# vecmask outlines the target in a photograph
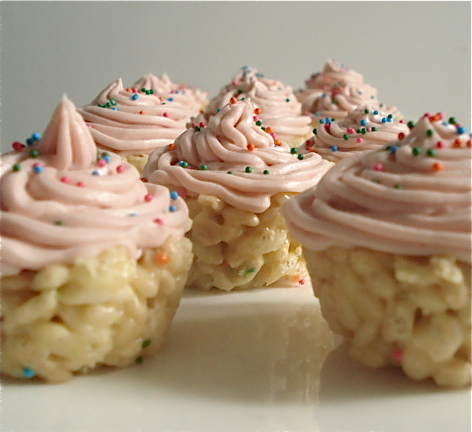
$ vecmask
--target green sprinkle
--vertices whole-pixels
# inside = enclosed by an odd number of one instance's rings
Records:
[[[407,126],[411,129],[415,126],[415,122],[413,121],[409,121],[407,124]]]
[[[298,151],[298,149],[294,147],[293,148],[292,147],[290,151],[291,153],[292,154],[296,154]]]
[[[348,140],[349,139],[349,135],[348,134],[344,134],[343,137],[344,140]]]
[[[431,136],[435,133],[434,132],[432,129],[428,129],[426,132],[426,135],[430,137]]]
[[[202,129],[198,126],[195,126],[194,130],[196,131],[200,131]]]
[[[262,124],[262,122],[263,121],[260,120],[256,121],[256,125],[259,126],[263,125]]]
[[[366,134],[366,132],[367,132],[365,128],[362,128],[361,131],[362,134]]]
[[[135,363],[138,364],[142,364],[143,362],[143,358],[144,357],[140,356],[136,358]]]
[[[450,117],[448,121],[449,121],[450,124],[456,124],[457,122],[455,118],[456,117]]]
[[[231,171],[229,171],[226,173],[231,175],[234,173]]]
[[[12,169],[16,172],[20,170],[20,164],[16,163],[18,164],[13,165]]]
[[[397,189],[403,189],[404,187],[403,185],[399,184],[395,184],[394,188]]]
[[[204,165],[204,164],[200,166],[200,169],[203,170],[207,170],[208,169],[207,165]]]
[[[237,92],[239,94],[243,93],[243,90],[242,89],[238,89]]]
[[[142,348],[146,348],[147,347],[151,344],[151,340],[149,339],[145,339],[147,340],[144,340],[142,344]]]
[[[250,267],[252,268],[244,269],[238,272],[238,275],[241,277],[243,277],[247,275],[255,272],[256,270],[256,268],[254,267]]]
[[[317,130],[315,127],[313,130],[313,134],[316,135],[317,134]]]
[[[372,182],[379,184],[380,184],[380,180],[376,179],[372,179]]]
[[[436,156],[436,151],[433,149],[428,149],[427,152],[427,156],[432,157]]]
[[[56,221],[53,223],[57,226],[63,226],[64,224],[64,222],[60,220]]]
[[[30,156],[33,158],[35,158],[39,156],[40,154],[41,153],[37,150],[33,150],[30,152]]]
[[[184,161],[181,161],[183,162],[179,165],[184,168],[188,168],[189,165],[188,162]]]
[[[248,166],[248,167],[245,168],[245,172],[247,173],[251,173],[252,172],[252,168]]]
[[[366,108],[364,111],[365,114],[368,114],[369,112],[368,108],[367,110]]]
[[[265,170],[264,169],[263,174],[267,175],[271,173],[270,172],[269,170]]]
[[[421,154],[421,148],[419,147],[414,147],[412,150],[412,152],[413,156],[417,156]]]
[[[303,160],[304,159],[304,155],[302,154],[298,154],[298,156],[297,156],[299,160]]]
[[[371,130],[373,131],[377,131],[377,127],[372,127]]]

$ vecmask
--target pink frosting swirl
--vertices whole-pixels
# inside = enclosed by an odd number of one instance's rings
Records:
[[[312,188],[283,204],[282,210],[292,235],[309,249],[321,250],[331,246],[350,247],[360,246],[389,253],[422,256],[441,254],[451,254],[466,262],[471,262],[471,140],[462,127],[454,122],[443,122],[441,113],[434,116],[426,115],[420,119],[407,136],[380,149],[364,153],[357,157],[347,158],[337,164],[325,175],[316,188]]]
[[[347,114],[359,106],[368,105],[373,107],[387,114],[391,114],[396,118],[402,117],[397,108],[380,103],[377,99],[377,90],[368,84],[365,83],[362,75],[334,60],[328,60],[322,72],[312,75],[306,82],[306,88],[295,93],[297,98],[302,102],[302,111],[311,115],[312,119],[316,124],[320,118],[322,119],[326,117],[337,119],[341,119],[347,116]]]
[[[396,121],[391,114],[385,114],[369,106],[362,106],[355,109],[347,115],[344,119],[337,121],[333,121],[329,118],[318,120],[321,122],[319,127],[314,129],[315,134],[305,143],[307,150],[316,152],[329,161],[335,162],[359,152],[376,149],[389,142],[396,140],[400,133],[405,135],[409,133],[409,129],[403,120]]]
[[[183,200],[170,194],[168,188],[141,182],[138,171],[115,154],[98,152],[88,129],[71,101],[63,97],[41,139],[32,145],[4,155],[1,159],[1,247],[2,276],[17,274],[23,269],[38,270],[51,263],[70,263],[83,256],[95,256],[110,247],[120,245],[127,247],[132,257],[139,258],[144,248],[152,248],[161,245],[170,234],[178,238],[184,235],[184,228],[188,218],[188,210]]]
[[[301,153],[284,142],[274,139],[274,134],[267,128],[263,131],[259,117],[260,110],[249,99],[225,105],[216,115],[211,117],[207,126],[202,123],[190,128],[178,138],[170,149],[158,149],[150,155],[149,160],[144,169],[144,176],[154,183],[179,186],[185,188],[190,195],[209,194],[217,196],[229,204],[246,211],[263,212],[270,206],[270,197],[280,192],[300,192],[317,183],[330,164],[315,153]]]
[[[234,77],[231,83],[223,87],[220,91],[210,102],[206,111],[207,115],[213,115],[230,102],[231,98],[236,97],[239,101],[249,97],[253,103],[263,111],[260,117],[266,126],[271,127],[280,139],[295,144],[299,144],[310,134],[311,122],[309,116],[301,115],[301,105],[295,96],[291,87],[273,79],[266,78],[255,69],[245,66]]]
[[[156,148],[169,144],[186,129],[186,124],[192,116],[197,115],[204,106],[199,100],[200,96],[196,93],[171,84],[165,75],[162,80],[150,74],[143,77],[134,84],[133,88],[124,88],[121,79],[116,80],[104,89],[89,105],[82,107],[78,111],[89,124],[95,142],[100,148],[112,151],[124,156],[136,154],[148,155]]]

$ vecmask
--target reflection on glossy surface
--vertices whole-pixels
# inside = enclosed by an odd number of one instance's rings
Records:
[[[321,315],[317,300],[313,297],[310,286],[297,288],[273,288],[231,293],[187,291],[178,310],[166,343],[159,354],[142,365],[121,370],[105,370],[86,376],[80,376],[65,384],[51,385],[6,381],[2,393],[3,431],[101,431],[206,431],[317,431],[317,420],[312,410],[318,399],[321,366],[333,346],[333,336]]]

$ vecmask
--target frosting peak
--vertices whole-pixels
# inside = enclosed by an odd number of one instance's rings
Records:
[[[328,169],[329,163],[314,153],[302,153],[280,140],[270,127],[261,126],[266,123],[259,118],[263,111],[248,99],[239,102],[234,98],[205,124],[194,125],[176,139],[171,148],[158,149],[151,154],[148,162],[144,168],[144,174],[150,182],[183,187],[191,194],[208,194],[217,196],[229,204],[246,211],[261,212],[269,208],[271,196],[281,192],[299,192],[317,183],[320,178]]]
[[[53,165],[58,169],[83,169],[89,166],[96,158],[96,148],[92,137],[88,129],[77,112],[73,103],[64,95],[60,103],[57,107],[50,121],[43,134],[40,142],[42,155],[50,159],[49,163]]]

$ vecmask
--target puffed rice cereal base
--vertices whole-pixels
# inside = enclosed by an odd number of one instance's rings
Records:
[[[235,289],[241,290],[268,286],[281,281],[291,285],[303,284],[303,275],[307,274],[301,246],[290,236],[280,211],[280,205],[282,201],[293,194],[280,193],[272,197],[271,206],[262,213],[253,213],[237,209],[215,196],[202,194],[197,197],[185,197],[193,223],[191,231],[187,234],[192,241],[195,258],[189,275],[188,286],[206,290],[213,288],[228,291]]]
[[[122,247],[111,248],[97,257],[83,258],[70,265],[54,264],[36,272],[24,271],[18,275],[1,278],[2,321],[2,373],[13,377],[24,378],[35,376],[49,382],[61,382],[69,380],[76,373],[83,373],[101,365],[123,367],[154,353],[161,345],[178,306],[192,260],[191,243],[187,238],[177,239],[170,236],[160,248],[146,250],[138,261],[131,259],[126,249]]]
[[[391,364],[400,366],[406,375],[417,380],[431,377],[439,385],[455,387],[469,385],[471,380],[471,265],[449,256],[414,257],[384,253],[362,248],[347,249],[333,247],[323,251],[313,251],[305,248],[304,252],[315,295],[319,298],[323,314],[333,331],[343,336],[350,341],[350,356],[369,367],[378,367]]]

